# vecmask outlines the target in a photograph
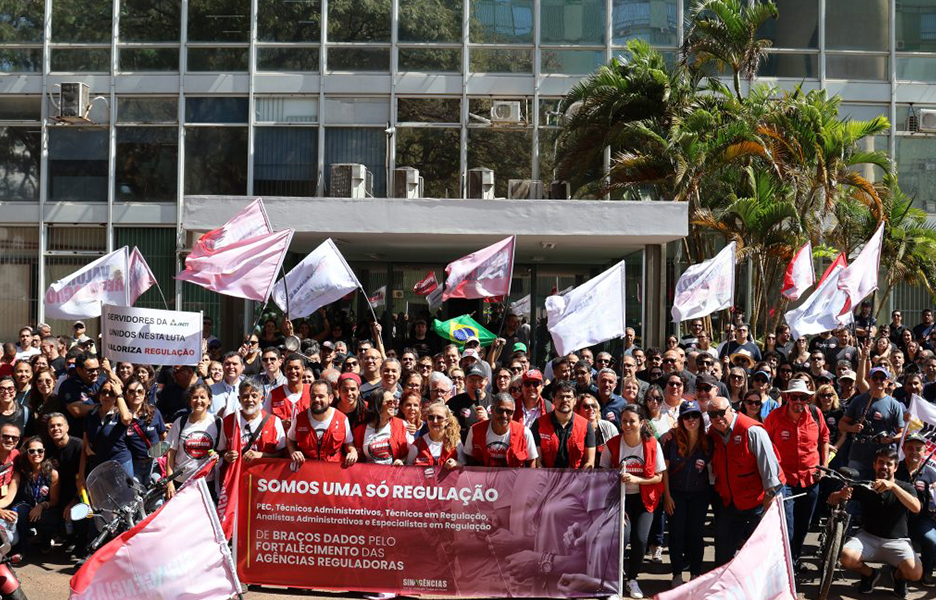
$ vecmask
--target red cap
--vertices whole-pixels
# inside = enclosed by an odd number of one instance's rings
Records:
[[[522,378],[522,382],[531,381],[533,380],[541,382],[543,381],[543,376],[541,372],[537,369],[530,369],[523,374]]]

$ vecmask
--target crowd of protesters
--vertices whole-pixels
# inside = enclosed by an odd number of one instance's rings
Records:
[[[633,330],[614,342],[536,364],[528,348],[537,332],[514,314],[491,326],[500,336],[485,349],[474,336],[459,346],[429,332],[427,318],[353,324],[339,311],[321,311],[301,323],[269,318],[237,348],[225,351],[208,317],[204,324],[204,356],[197,366],[154,367],[106,361],[78,321],[70,335],[55,335],[46,324],[23,328],[0,356],[0,525],[6,528],[18,554],[49,551],[57,542],[80,558],[87,549],[68,516],[90,471],[111,459],[144,486],[215,449],[224,463],[265,457],[393,465],[584,469],[607,468],[620,470],[629,529],[626,592],[633,598],[643,598],[639,583],[646,559],[659,564],[668,552],[674,586],[730,560],[773,501],[783,496],[795,568],[802,569],[806,532],[816,528],[830,502],[853,499],[866,517],[843,551],[841,564],[859,576],[861,591],[874,590],[882,573],[873,564],[891,567],[895,593],[904,597],[908,583],[932,587],[936,550],[936,473],[920,435],[906,437],[903,460],[897,454],[912,397],[936,403],[936,326],[930,310],[910,329],[895,310],[888,324],[878,325],[866,302],[858,309],[854,326],[795,341],[784,324],[755,342],[740,311],[713,337],[700,318],[684,324],[685,335],[668,337],[663,348],[640,347]],[[849,466],[874,483],[874,492],[837,486],[822,478],[816,466]],[[704,563],[703,524],[714,514],[714,565]],[[165,460],[156,462],[147,450],[161,440],[171,447]]]

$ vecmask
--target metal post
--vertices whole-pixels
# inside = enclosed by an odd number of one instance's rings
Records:
[[[46,276],[45,253],[48,245],[46,225],[46,207],[49,189],[49,134],[48,130],[49,110],[49,100],[47,96],[49,91],[50,51],[51,25],[51,0],[45,0],[44,11],[42,89],[41,116],[41,142],[39,196],[38,249],[38,281],[37,322],[45,322],[44,292],[46,285]]]
[[[114,229],[113,218],[116,187],[116,139],[117,107],[116,84],[118,65],[118,52],[120,5],[120,1],[114,1],[112,5],[112,21],[111,54],[109,86],[109,116],[108,139],[108,175],[107,208],[106,239],[106,247],[108,254],[114,250]]]
[[[470,8],[469,1],[463,1],[461,42],[462,46],[462,61],[461,65],[462,77],[462,95],[460,117],[461,123],[460,134],[460,192],[459,197],[463,199],[467,198],[467,178],[468,160],[467,156],[468,134],[469,107],[467,90],[468,84],[468,76],[470,64],[469,57],[469,40]]]
[[[258,4],[257,0],[251,0],[250,5],[248,83],[248,128],[247,187],[246,194],[251,197],[254,193],[254,179],[255,167],[254,163],[255,151],[255,135],[256,109],[255,90],[257,26],[257,16]]]
[[[534,87],[533,92],[531,124],[533,128],[532,143],[532,165],[531,172],[533,180],[541,180],[539,148],[539,106],[541,63],[540,43],[541,33],[541,0],[534,0],[534,15],[533,28],[534,42],[533,81]]]
[[[327,22],[328,0],[321,0],[320,31],[320,45],[318,107],[318,118],[319,122],[318,133],[317,171],[318,175],[316,190],[317,196],[321,197],[325,195],[325,95],[324,86],[327,63]]]
[[[179,70],[178,113],[177,111],[178,128],[177,196],[176,201],[176,271],[180,272],[183,268],[182,254],[185,242],[182,219],[184,206],[185,138],[185,75],[187,68],[187,24],[188,0],[181,0],[180,30],[181,36]],[[181,310],[183,305],[183,283],[176,281],[175,286],[175,310]]]

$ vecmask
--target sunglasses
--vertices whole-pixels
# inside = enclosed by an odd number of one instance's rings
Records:
[[[701,419],[702,414],[698,413],[691,413],[684,415],[680,418],[684,420],[692,420]]]
[[[677,362],[676,359],[672,358],[666,358],[662,360],[663,365],[664,364],[674,364]]]
[[[671,387],[682,387],[683,383],[680,381],[669,381],[668,380],[667,385]]]
[[[744,378],[744,376],[740,375],[730,375],[731,380],[732,379],[739,380],[743,380]]]
[[[645,399],[645,403],[649,403],[651,402],[656,403],[660,403],[662,402],[662,398],[657,396],[646,396]]]
[[[836,396],[832,393],[824,393],[819,396],[822,398],[827,399],[831,399],[835,397]]]
[[[758,406],[758,407],[762,406],[763,402],[761,401],[745,400],[744,403],[750,406]]]
[[[264,357],[263,359],[262,357],[262,362],[276,362],[278,358],[274,357]]]
[[[707,413],[711,419],[719,419],[725,417],[728,411],[727,407],[726,409],[716,410],[708,410]]]
[[[113,390],[107,389],[103,390],[101,390],[100,394],[101,396],[116,397],[116,393]]]
[[[45,451],[43,450],[45,449],[37,448],[32,448],[27,450],[28,455],[43,455]]]
[[[21,436],[3,434],[1,436],[0,434],[0,439],[1,439],[5,441],[11,441],[15,442],[19,440]]]
[[[508,416],[514,414],[515,411],[513,409],[509,409],[500,407],[493,409],[496,414]]]
[[[584,404],[580,407],[584,410],[598,410],[599,406],[598,405],[590,404]]]

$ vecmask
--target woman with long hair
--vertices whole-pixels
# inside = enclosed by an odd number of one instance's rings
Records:
[[[127,381],[134,375],[134,367],[133,363],[122,361],[124,362],[118,362],[114,371],[123,386],[126,386]]]
[[[764,400],[761,392],[755,389],[748,389],[742,395],[741,400],[737,407],[738,412],[755,420],[762,423],[764,418],[763,414],[764,406]]]
[[[263,324],[261,334],[259,338],[259,349],[262,351],[269,347],[279,347],[283,345],[285,337],[278,332],[276,319],[271,317],[266,319]]]
[[[353,431],[354,442],[363,462],[388,465],[403,465],[409,451],[409,446],[415,441],[407,431],[405,422],[397,416],[400,400],[391,392],[378,388],[367,397],[371,409],[365,422],[359,424]]]
[[[599,401],[592,394],[582,394],[578,396],[575,408],[575,412],[586,419],[592,424],[595,434],[596,461],[600,461],[601,453],[606,443],[618,434],[617,428],[612,422],[601,418],[601,407]]]
[[[494,379],[492,383],[493,390],[491,395],[495,395],[499,393],[509,393],[509,387],[510,383],[513,378],[513,373],[508,367],[501,367],[496,370],[494,374]]]
[[[129,477],[133,477],[133,465],[131,455],[126,443],[126,432],[132,418],[123,395],[122,386],[116,378],[111,378],[103,384],[97,395],[97,404],[85,418],[85,428],[83,438],[83,449],[79,466],[79,488],[83,486],[85,476],[101,463],[112,459],[119,463]]]
[[[747,372],[742,367],[731,367],[728,373],[726,382],[729,390],[729,400],[734,406],[740,402],[745,391],[748,387]]]
[[[126,441],[133,460],[134,478],[143,485],[147,486],[152,482],[154,460],[148,454],[148,449],[165,437],[166,429],[164,421],[160,411],[146,400],[146,391],[144,385],[138,379],[132,378],[126,384],[125,392],[127,405],[133,418],[128,428]]]
[[[794,370],[792,363],[784,359],[778,366],[774,380],[773,387],[779,390],[789,389],[789,382],[793,376]]]
[[[61,520],[60,515],[61,511],[57,510],[60,489],[59,474],[53,467],[52,461],[47,458],[42,437],[34,436],[24,442],[21,452],[15,460],[15,466],[19,479],[16,504],[14,508],[17,514],[17,526],[20,548],[24,548],[31,528],[37,531],[37,540],[42,553],[47,553],[51,548],[52,538]]]
[[[632,598],[643,598],[637,579],[644,557],[655,510],[663,495],[662,474],[666,469],[662,448],[654,436],[650,426],[644,417],[640,405],[628,404],[622,410],[620,421],[622,433],[608,441],[607,451],[602,453],[600,467],[619,469],[621,481],[625,484],[625,510],[631,521],[630,552],[626,567],[627,590]]]
[[[345,372],[339,376],[337,385],[338,393],[337,397],[333,402],[333,406],[347,417],[349,422],[349,426],[352,430],[365,420],[367,409],[366,405],[360,394],[361,380],[357,374]]]
[[[216,449],[221,433],[221,419],[213,416],[208,410],[211,405],[212,392],[206,384],[199,382],[189,387],[185,392],[184,397],[190,408],[190,412],[177,418],[171,427],[169,437],[170,449],[167,456],[166,467],[167,475],[171,475],[176,471],[185,467],[188,461],[204,459],[210,450]],[[175,495],[175,483],[169,482],[166,492],[167,501]],[[214,480],[214,469],[206,477],[206,481],[210,482]],[[209,484],[209,491],[216,502],[214,486]]]
[[[47,367],[38,369],[34,376],[32,388],[29,396],[28,405],[30,416],[26,428],[27,434],[47,436],[47,424],[50,413],[65,413],[65,406],[61,399],[54,393],[55,384],[57,379],[53,370]]]
[[[449,408],[443,402],[433,402],[426,409],[425,419],[428,429],[426,434],[416,439],[409,449],[406,461],[407,465],[428,466],[440,466],[445,469],[453,469],[459,466],[458,458],[462,451],[459,422]]]
[[[421,397],[418,391],[404,388],[400,400],[400,415],[406,425],[407,432],[414,437],[421,435],[420,432],[423,426],[423,420],[421,408]]]
[[[805,368],[805,364],[809,362],[810,358],[810,353],[808,347],[808,339],[804,337],[800,337],[795,342],[793,348],[790,353],[789,358],[790,362],[796,367]]]
[[[645,393],[644,398],[644,406],[647,418],[649,422],[655,437],[659,439],[669,431],[676,424],[675,420],[670,412],[662,409],[665,403],[663,390],[658,386],[654,384],[649,387]]]
[[[688,555],[688,565],[691,579],[701,574],[704,548],[703,535],[703,525],[710,496],[708,468],[713,452],[711,440],[705,433],[702,412],[697,402],[691,401],[681,405],[677,425],[672,429],[663,449],[666,466],[663,476],[664,488],[664,508],[669,517],[669,545],[673,588],[683,583],[684,555]]]

